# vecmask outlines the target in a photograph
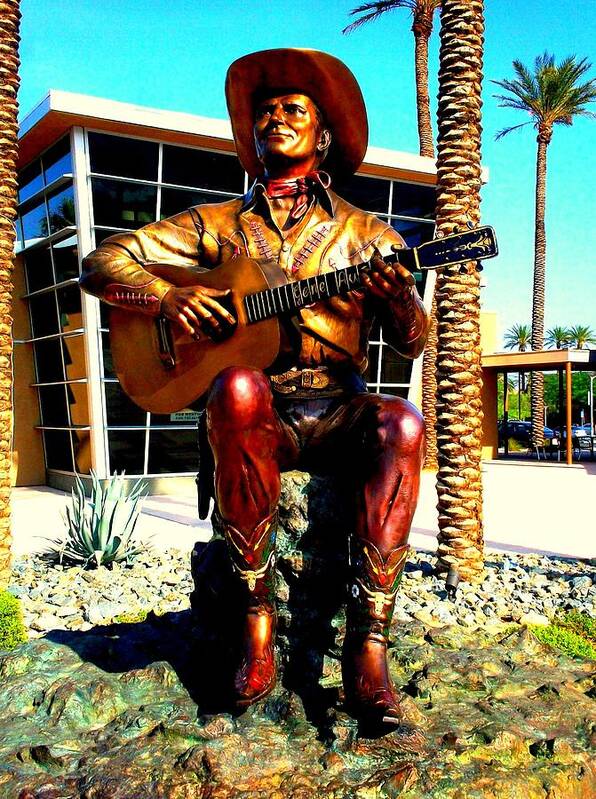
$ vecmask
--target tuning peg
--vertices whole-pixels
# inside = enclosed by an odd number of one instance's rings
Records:
[[[464,263],[459,268],[459,273],[463,275],[468,273],[468,270]]]
[[[484,268],[482,262],[478,261],[476,265],[476,271],[478,272],[482,272]]]
[[[468,220],[466,224],[469,230],[470,228],[470,230],[474,229],[474,223],[469,220]]]

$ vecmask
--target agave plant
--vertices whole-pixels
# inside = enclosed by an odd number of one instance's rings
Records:
[[[82,564],[86,567],[106,565],[113,562],[129,561],[143,550],[144,546],[134,541],[133,534],[140,512],[139,504],[146,494],[147,484],[139,480],[127,491],[123,472],[120,476],[116,473],[103,485],[92,470],[92,489],[90,498],[86,499],[82,482],[75,474],[76,483],[72,490],[72,503],[65,510],[66,534],[62,541],[53,541],[47,556],[57,558],[59,563]]]

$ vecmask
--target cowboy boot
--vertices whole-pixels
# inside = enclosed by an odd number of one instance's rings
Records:
[[[225,524],[225,535],[233,567],[241,582],[245,603],[245,614],[241,647],[242,658],[234,680],[236,702],[239,707],[247,707],[271,692],[276,682],[276,668],[274,650],[276,619],[275,596],[275,558],[276,512],[264,520],[250,533],[244,534],[229,524]]]
[[[373,543],[365,539],[355,539],[352,555],[352,568],[353,578],[347,606],[347,627],[342,657],[342,671],[347,707],[355,716],[372,723],[400,724],[405,721],[412,722],[411,709],[402,707],[402,700],[394,688],[389,673],[387,661],[388,634],[396,596],[408,551],[408,544],[395,548],[384,558]]]

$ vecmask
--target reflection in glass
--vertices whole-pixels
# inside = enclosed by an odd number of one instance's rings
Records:
[[[91,172],[109,175],[155,181],[158,179],[158,143],[107,134],[88,132]]]
[[[48,203],[49,223],[50,233],[55,233],[67,226],[75,226],[75,215],[73,187],[72,185],[54,194],[48,196]]]
[[[46,293],[29,298],[30,315],[31,319],[33,336],[38,337],[54,334],[60,332],[57,310],[55,292],[51,291]]]
[[[77,236],[75,235],[67,238],[52,245],[52,251],[57,283],[70,279],[79,277],[79,268],[78,255]]]
[[[230,192],[236,194],[242,194],[244,183],[244,172],[235,156],[163,144],[163,155],[162,182],[171,184]]]
[[[24,241],[24,246],[27,247],[48,236],[49,229],[47,220],[45,203],[42,198],[42,201],[25,212],[21,218]]]
[[[92,459],[91,446],[90,431],[86,430],[71,431],[73,444],[73,448],[75,460],[76,471],[81,474],[89,474],[92,467]]]
[[[110,346],[109,334],[106,332],[101,332],[103,360],[104,372],[104,377],[116,377],[114,370]]]
[[[341,181],[333,185],[333,189],[346,201],[359,208],[376,213],[387,213],[389,204],[389,181],[385,179],[367,177],[358,175],[352,177],[346,181]]]
[[[72,160],[70,150],[70,141],[68,135],[64,137],[55,145],[42,155],[42,161],[44,168],[45,184],[48,185],[61,176],[72,173]]]
[[[111,474],[115,471],[126,471],[127,475],[142,474],[144,462],[145,431],[131,431],[119,430],[117,431],[108,431],[109,464]]]
[[[122,390],[119,383],[115,382],[105,382],[106,409],[107,411],[107,422],[109,426],[134,426],[145,425],[147,416],[146,412],[133,403]]]
[[[32,292],[54,284],[54,278],[51,260],[50,250],[47,246],[28,250],[24,255],[25,269],[27,280],[27,288],[28,292]]]
[[[46,467],[49,469],[56,469],[71,472],[73,471],[73,467],[70,432],[66,431],[45,430],[43,432],[44,446],[46,458]]]
[[[393,219],[389,222],[393,228],[398,231],[405,240],[407,245],[411,247],[417,246],[428,241],[432,240],[434,233],[434,223],[411,221],[397,219]]]
[[[95,246],[97,247],[106,239],[114,235],[122,234],[122,231],[106,229],[96,228],[94,229],[95,239]]]
[[[81,304],[81,292],[77,282],[57,290],[58,305],[60,321],[62,332],[68,332],[72,330],[79,329],[83,327]]]
[[[434,186],[403,183],[398,181],[394,181],[393,189],[391,214],[396,214],[431,219],[435,218],[436,190]]]
[[[157,195],[157,187],[98,178],[92,178],[92,192],[95,224],[132,229],[138,228],[155,220]]]
[[[66,398],[65,385],[49,385],[38,387],[40,401],[41,417],[41,424],[45,426],[58,427],[65,427],[69,426]]]
[[[383,348],[383,355],[381,369],[381,383],[409,383],[410,379],[412,365],[412,361],[405,358],[400,355],[387,346]]]
[[[222,202],[225,198],[217,195],[209,194],[205,192],[195,191],[180,189],[173,189],[163,188],[161,194],[161,203],[160,218],[163,219],[174,215],[196,205],[207,203],[215,203]]]
[[[181,430],[172,430],[164,431],[150,430],[149,447],[148,474],[154,474],[196,472],[198,468],[197,433],[195,429]]]
[[[66,379],[71,380],[80,379],[86,377],[86,368],[84,342],[84,338],[83,334],[72,336],[68,336],[62,339],[62,343],[66,373]]]
[[[372,345],[369,347],[368,358],[368,366],[364,374],[364,378],[367,383],[376,383],[378,378],[377,371],[378,371],[379,345]]]
[[[402,397],[402,398],[407,399],[408,395],[408,387],[385,386],[381,385],[380,388],[380,393],[385,394]]]
[[[43,179],[41,169],[41,164],[39,159],[34,162],[19,172],[18,177],[18,202],[21,203],[43,188]]]
[[[37,342],[33,345],[37,377],[37,382],[57,382],[65,379],[64,370],[62,360],[61,339],[51,339]]]
[[[88,398],[87,383],[71,383],[66,385],[71,424],[84,426],[89,425]]]

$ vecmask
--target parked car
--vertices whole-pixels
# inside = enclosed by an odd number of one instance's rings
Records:
[[[513,439],[523,445],[530,446],[531,442],[531,422],[527,421],[513,420],[509,420],[507,424],[508,439]],[[498,436],[498,442],[499,446],[504,446],[504,423],[502,419],[497,422]],[[552,440],[556,434],[551,428],[545,426],[543,429],[543,436],[546,441]]]
[[[586,435],[590,435],[590,426],[589,424],[581,426],[576,424],[572,425],[572,437],[581,437]],[[558,438],[560,434],[558,427],[554,431],[554,435]],[[562,437],[565,438],[566,436],[566,428],[563,429]]]

